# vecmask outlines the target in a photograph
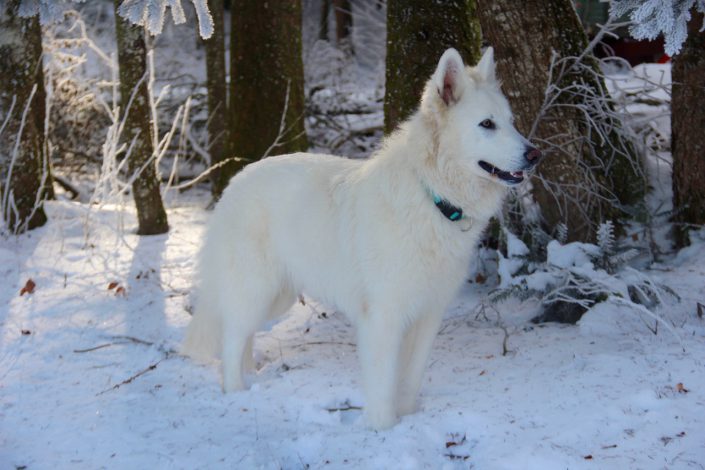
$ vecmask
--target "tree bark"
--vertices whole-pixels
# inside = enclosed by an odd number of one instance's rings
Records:
[[[330,0],[321,0],[321,13],[319,31],[319,39],[328,41],[329,37],[329,29],[328,25],[329,21],[330,3]]]
[[[449,0],[442,2],[434,0],[389,0],[387,6],[387,40],[385,112],[385,132],[390,133],[401,122],[411,115],[418,106],[424,86],[434,71],[440,57],[447,48],[453,47],[459,51],[466,64],[473,65],[480,59],[481,33],[476,11],[476,0]]]
[[[333,0],[335,13],[336,29],[336,43],[339,48],[348,50],[352,54],[354,54],[354,50],[352,42],[352,34],[353,24],[352,9],[350,0]]]
[[[46,106],[42,57],[42,37],[38,17],[22,18],[18,17],[19,0],[8,0],[0,13],[0,90],[0,128],[6,124],[0,135],[0,189],[2,216],[8,229],[16,234],[44,225],[47,219],[43,207],[43,201],[54,196],[48,151],[44,134]]]
[[[152,130],[150,122],[150,111],[147,78],[145,31],[143,27],[131,24],[117,13],[121,0],[114,0],[122,114],[127,114],[124,137],[129,146],[133,142],[132,151],[128,159],[128,170],[130,175],[138,174],[131,185],[137,212],[139,235],[165,234],[168,230],[167,216],[162,201],[156,170],[156,163],[151,160],[153,155]]]
[[[253,161],[265,156],[307,150],[307,142],[304,125],[304,101],[301,35],[301,0],[285,0],[262,2],[255,2],[247,0],[232,0],[231,69],[229,114],[231,119],[230,131],[231,151],[233,156]],[[248,162],[240,161],[234,166],[238,169]]]
[[[631,164],[637,159],[632,145],[617,137],[620,124],[609,121],[614,126],[603,144],[578,107],[585,103],[573,93],[560,93],[554,106],[541,117],[532,137],[547,155],[537,170],[546,184],[534,178],[533,195],[541,210],[545,230],[551,234],[560,222],[568,227],[568,240],[594,240],[596,226],[603,221],[617,219],[622,213],[619,207],[638,203],[643,196],[645,181],[638,165]],[[482,31],[496,50],[498,76],[515,114],[517,130],[528,136],[543,105],[552,57],[554,53],[560,58],[581,56],[589,44],[571,0],[529,0],[522,2],[511,0],[479,0]],[[606,87],[598,75],[570,68],[557,86],[564,87],[579,84],[595,96]],[[595,73],[599,72],[598,64],[591,54],[583,60]],[[605,104],[603,110],[611,110],[610,104]]]
[[[705,32],[700,31],[700,27],[703,23],[703,15],[694,11],[688,26],[688,37],[680,53],[673,58],[672,73],[672,143],[673,171],[672,182],[674,203],[675,239],[677,246],[681,247],[690,244],[688,229],[695,225],[705,225]]]
[[[227,111],[227,83],[225,57],[224,11],[223,0],[210,0],[209,5],[213,14],[214,30],[212,37],[204,41],[206,53],[207,85],[209,118],[208,125],[209,151],[211,158],[211,165],[216,165],[226,160],[228,156],[227,146],[228,140]],[[211,172],[212,193],[215,198],[219,198],[236,168],[233,162],[229,162]]]

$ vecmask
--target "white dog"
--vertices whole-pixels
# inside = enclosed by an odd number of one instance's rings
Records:
[[[542,155],[513,128],[511,110],[496,81],[493,53],[490,47],[475,68],[465,67],[457,50],[447,49],[425,88],[419,110],[384,142],[383,147],[373,158],[363,161],[313,154],[298,154],[268,158],[248,166],[231,181],[210,218],[200,259],[200,275],[195,312],[184,342],[184,353],[197,358],[222,357],[223,388],[226,392],[245,388],[243,370],[252,365],[252,335],[269,320],[286,312],[303,292],[346,313],[357,327],[367,423],[376,430],[394,426],[399,416],[413,412],[432,343],[445,310],[465,278],[469,263],[488,220],[499,210],[508,187],[520,183]]]

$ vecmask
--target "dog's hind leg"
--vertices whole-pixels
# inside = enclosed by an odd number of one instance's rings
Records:
[[[287,310],[294,302],[296,297],[288,288],[282,288],[281,282],[273,282],[269,284],[259,284],[258,288],[246,289],[238,289],[245,297],[238,307],[232,309],[223,321],[222,346],[223,391],[228,392],[246,388],[244,373],[254,370],[253,354],[253,334],[262,327],[267,320],[278,317]],[[273,296],[269,292],[276,292]]]
[[[397,403],[397,410],[400,415],[412,414],[417,408],[417,398],[434,340],[437,334],[443,315],[443,311],[419,317],[406,332],[402,347],[399,374],[399,399]]]

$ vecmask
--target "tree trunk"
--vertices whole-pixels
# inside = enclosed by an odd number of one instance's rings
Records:
[[[675,228],[676,242],[677,246],[684,246],[690,243],[688,231],[692,224],[701,225],[705,223],[705,33],[699,30],[703,22],[703,15],[692,11],[693,15],[688,25],[688,37],[681,52],[673,58],[672,75],[672,135],[674,220],[677,224]]]
[[[47,219],[43,207],[43,200],[54,197],[48,152],[44,134],[46,105],[42,58],[42,37],[38,17],[22,18],[18,16],[19,0],[9,0],[0,11],[0,97],[0,129],[5,126],[0,132],[0,189],[2,217],[10,231],[19,233],[44,225]]]
[[[210,165],[215,165],[226,160],[228,156],[227,146],[228,140],[227,111],[227,85],[225,59],[225,41],[223,0],[210,0],[209,5],[213,13],[214,31],[212,36],[204,41],[206,52],[207,84],[209,118],[208,125],[209,151],[211,158]],[[235,162],[229,162],[211,172],[212,193],[217,200],[228,183],[229,179],[236,170]]]
[[[122,114],[127,114],[124,137],[129,146],[134,141],[128,161],[128,170],[130,175],[138,174],[132,185],[133,196],[137,210],[139,235],[165,234],[168,230],[167,216],[162,201],[155,162],[151,160],[153,155],[152,132],[150,121],[150,111],[147,78],[145,34],[144,28],[131,24],[116,12],[122,0],[114,0]]]
[[[348,50],[352,54],[354,54],[352,39],[353,20],[352,13],[352,9],[350,0],[333,0],[335,12],[336,30],[336,43],[339,48]]]
[[[328,29],[330,6],[330,0],[321,0],[321,13],[319,31],[319,39],[328,41],[329,37],[329,27]]]
[[[473,65],[480,59],[481,34],[476,12],[476,0],[451,0],[440,2],[433,0],[389,0],[387,6],[387,40],[385,112],[385,132],[389,133],[401,122],[411,115],[418,106],[424,86],[434,71],[440,57],[447,48],[453,47],[459,51],[466,64]]]
[[[537,170],[544,180],[533,179],[533,195],[541,210],[545,230],[552,233],[561,222],[568,227],[568,240],[593,240],[600,222],[614,219],[622,215],[619,207],[638,203],[642,198],[645,186],[644,178],[636,158],[632,143],[618,138],[619,124],[608,118],[592,117],[605,126],[607,138],[601,145],[595,129],[576,105],[582,106],[588,103],[574,93],[560,93],[554,106],[541,116],[534,130],[534,123],[543,105],[553,53],[559,58],[580,56],[589,44],[571,0],[529,0],[522,2],[511,0],[479,0],[482,31],[496,50],[498,76],[515,114],[517,129],[534,140],[547,155]],[[588,55],[584,60],[590,72],[568,66],[562,80],[555,85],[562,88],[580,85],[585,94],[604,111],[611,111],[611,104],[595,99],[605,87],[601,78],[591,72],[600,72],[594,56]]]
[[[301,43],[301,0],[285,0],[263,2],[244,0],[232,0],[231,67],[230,95],[231,149],[233,156],[253,161],[268,155],[290,153],[308,149],[304,125],[304,102],[302,48]],[[239,170],[246,162],[241,161],[236,166]]]

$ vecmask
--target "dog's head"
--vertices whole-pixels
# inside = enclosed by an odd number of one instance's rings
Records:
[[[512,112],[496,78],[493,50],[490,46],[475,67],[465,67],[459,54],[455,49],[448,49],[441,57],[436,70],[427,85],[422,102],[422,113],[425,119],[433,121],[437,139],[439,164],[453,167],[463,173],[469,172],[492,181],[511,186],[523,182],[527,171],[531,170],[542,157],[541,153],[514,128]]]

